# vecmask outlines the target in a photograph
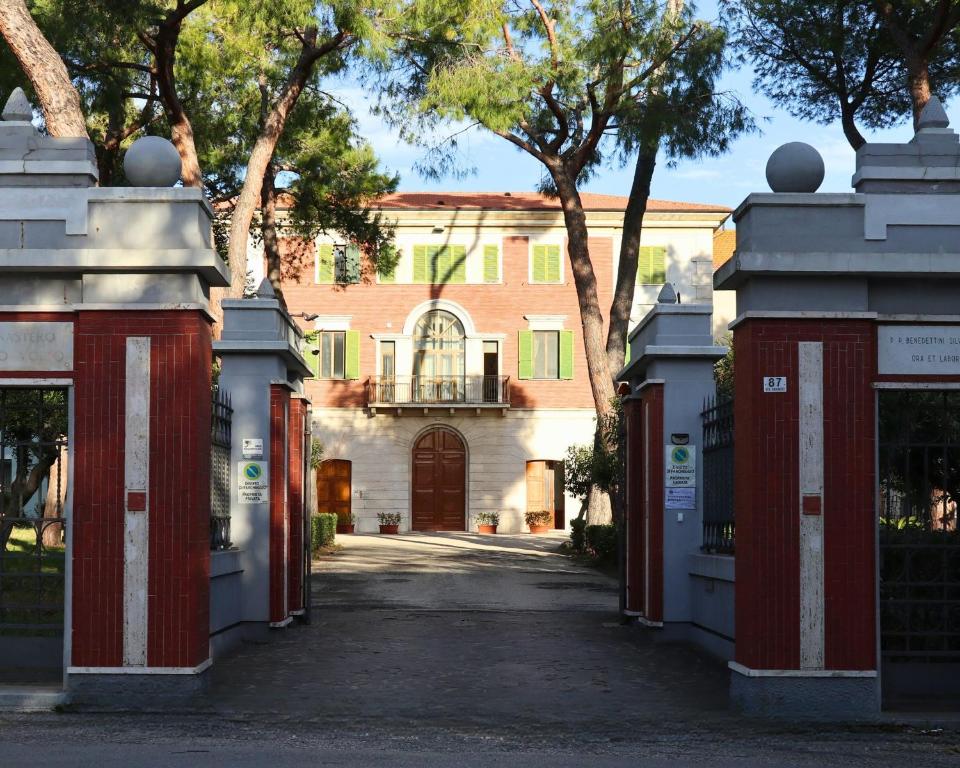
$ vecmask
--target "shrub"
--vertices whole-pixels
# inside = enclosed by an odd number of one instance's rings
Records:
[[[585,537],[586,549],[596,560],[607,562],[615,560],[617,556],[618,533],[615,525],[609,524],[607,525],[589,525],[585,527]]]
[[[477,525],[491,525],[495,526],[499,524],[499,512],[478,512],[475,518]]]
[[[401,517],[400,513],[392,512],[382,512],[377,514],[379,525],[400,525]]]
[[[528,526],[541,525],[547,525],[553,522],[554,512],[547,510],[533,510],[525,513],[525,521]]]
[[[324,547],[332,545],[335,540],[336,528],[338,519],[336,514],[332,513],[321,513],[311,518],[311,549],[315,552]]]
[[[585,534],[586,520],[578,518],[571,521],[571,531],[570,535],[572,547],[576,552],[581,553],[585,550],[586,542]]]

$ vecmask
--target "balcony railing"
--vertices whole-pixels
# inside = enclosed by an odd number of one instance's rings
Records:
[[[465,376],[423,377],[371,377],[366,384],[368,406],[411,406],[420,407],[441,406],[445,407],[468,406],[491,406],[508,407],[510,402],[509,376],[488,376],[472,375]]]

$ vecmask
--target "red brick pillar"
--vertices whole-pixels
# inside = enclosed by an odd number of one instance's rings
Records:
[[[173,668],[180,671],[196,671],[208,662],[209,618],[209,506],[211,334],[207,319],[200,311],[82,311],[76,314],[74,357],[75,366],[72,582],[71,672],[110,674],[123,668]],[[141,535],[146,552],[138,550]]]
[[[283,626],[290,621],[288,594],[289,563],[291,550],[288,475],[290,444],[290,419],[291,401],[289,387],[273,383],[270,387],[270,447],[269,451],[271,471],[269,480],[270,488],[270,538],[269,549],[270,571],[270,626]]]
[[[783,681],[797,678],[868,677],[877,669],[876,649],[875,468],[875,396],[871,385],[876,371],[876,330],[871,320],[831,318],[805,319],[745,318],[735,329],[736,648],[733,691],[753,680]]]
[[[623,401],[627,423],[627,544],[626,593],[625,608],[627,615],[637,616],[646,623],[658,625],[663,621],[663,492],[663,383],[650,383]]]
[[[288,467],[290,538],[290,554],[288,566],[288,601],[290,613],[296,615],[303,613],[303,584],[305,545],[304,538],[305,510],[304,506],[305,498],[304,492],[305,484],[304,469],[305,451],[309,451],[304,434],[307,409],[307,401],[301,397],[290,399],[289,435],[289,462]]]

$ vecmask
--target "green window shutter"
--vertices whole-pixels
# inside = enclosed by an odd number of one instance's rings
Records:
[[[546,282],[559,283],[561,271],[560,266],[560,247],[556,245],[546,246]]]
[[[559,346],[559,379],[573,379],[573,372],[574,332],[572,331],[565,330],[560,331]]]
[[[344,371],[346,379],[360,379],[359,347],[360,335],[358,331],[346,331],[345,336],[345,367]]]
[[[358,246],[349,244],[346,248],[346,283],[360,283],[360,250]]]
[[[665,263],[666,249],[662,247],[642,246],[639,250],[638,259],[637,284],[662,284],[666,282],[666,274]]]
[[[497,245],[485,245],[483,253],[483,281],[486,283],[495,283],[499,282],[499,249]]]
[[[450,267],[450,275],[448,282],[459,284],[466,284],[466,250],[464,246],[455,245],[448,248]]]
[[[520,330],[518,336],[519,345],[518,358],[518,379],[533,379],[533,332],[528,330]]]
[[[311,371],[314,378],[319,378],[320,357],[319,350],[319,333],[314,332],[305,335],[304,344],[304,356]]]
[[[334,281],[334,267],[333,248],[331,244],[318,245],[317,253],[318,261],[318,283],[323,284],[332,284]]]
[[[546,265],[547,255],[547,250],[546,246],[540,245],[535,245],[533,249],[533,258],[532,281],[536,283],[545,282],[547,269]]]
[[[627,339],[625,353],[624,367],[629,365],[631,358],[631,348],[630,344],[629,339]]]
[[[424,283],[428,282],[427,263],[427,247],[422,245],[413,246],[413,256],[414,260],[413,265],[413,283]]]

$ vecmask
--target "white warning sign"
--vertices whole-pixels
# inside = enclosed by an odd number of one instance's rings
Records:
[[[238,467],[238,502],[242,504],[266,504],[269,500],[269,474],[268,461],[240,461]]]

